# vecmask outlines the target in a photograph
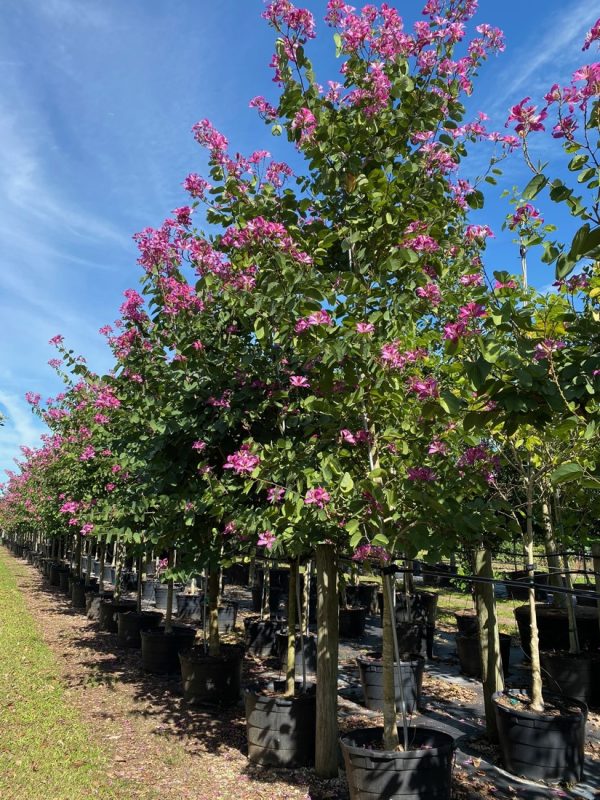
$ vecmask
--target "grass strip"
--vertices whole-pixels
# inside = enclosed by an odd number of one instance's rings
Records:
[[[36,622],[27,609],[15,578],[20,567],[5,550],[0,547],[0,765],[0,799],[9,800],[71,800],[75,798],[102,798],[106,800],[128,800],[134,794],[125,782],[107,778],[106,772],[110,765],[109,757],[93,741],[93,733],[69,705],[60,678],[60,669],[56,657],[42,639]]]

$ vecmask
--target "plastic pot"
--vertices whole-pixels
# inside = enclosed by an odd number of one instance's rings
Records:
[[[154,602],[155,600],[155,590],[156,582],[151,579],[147,579],[142,582],[142,599],[147,601]]]
[[[533,780],[557,781],[572,784],[578,783],[582,777],[584,757],[585,728],[587,717],[587,708],[584,703],[569,699],[569,704],[577,707],[577,713],[552,715],[514,708],[498,701],[511,692],[498,692],[493,697],[500,747],[504,764],[508,772]],[[551,694],[545,694],[546,702],[553,699]]]
[[[351,800],[448,800],[451,796],[452,771],[455,747],[454,741],[451,735],[433,729],[409,727],[410,750],[394,752],[370,748],[381,743],[383,736],[383,728],[368,728],[350,732],[340,739]],[[402,728],[397,731],[402,742]]]
[[[421,653],[422,641],[425,635],[425,630],[426,626],[422,623],[408,622],[401,622],[396,625],[399,653],[401,657],[409,656]]]
[[[179,593],[176,595],[177,609],[177,618],[195,621],[200,623],[203,621],[204,593],[194,594]]]
[[[376,653],[369,657],[357,657],[360,678],[363,690],[365,705],[369,710],[378,711],[383,711],[383,665],[381,661],[381,653]],[[400,663],[400,673],[407,713],[412,713],[418,708],[421,695],[424,666],[424,660],[422,656],[417,655]],[[398,667],[395,662],[394,669],[395,694],[397,710],[401,708],[401,700],[400,685],[398,681]]]
[[[315,675],[317,666],[317,640],[315,634],[304,635],[304,646],[305,666],[306,672]],[[280,659],[281,667],[285,669],[287,657],[287,631],[283,630],[276,633],[276,647],[277,653]],[[296,653],[295,664],[295,670],[297,675],[302,675],[301,637],[297,633],[295,649]]]
[[[190,648],[193,644],[196,634],[195,629],[184,626],[174,625],[171,633],[166,634],[162,627],[140,631],[142,656],[142,669],[150,673],[159,674],[175,673],[179,671],[179,652]]]
[[[353,639],[358,638],[364,634],[366,619],[366,607],[339,608],[339,634],[340,638],[346,638]]]
[[[117,632],[119,643],[122,647],[141,648],[141,631],[157,628],[162,620],[162,613],[154,611],[144,611],[140,613],[136,611],[125,611],[117,613],[117,622],[118,630]]]
[[[478,635],[474,636],[465,636],[458,634],[455,639],[461,671],[464,675],[478,679],[481,679],[481,667],[480,640]],[[510,669],[510,653],[511,639],[510,635],[499,633],[500,645],[500,651],[503,673],[506,679]]]
[[[316,697],[314,693],[302,694],[292,698],[273,696],[247,691],[245,695],[248,747],[248,758],[253,763],[265,766],[292,768],[313,766],[315,757],[316,719]]]
[[[471,611],[459,611],[454,614],[456,621],[458,633],[463,636],[478,636],[479,632],[478,622],[476,613]]]
[[[243,651],[242,647],[221,645],[221,655],[212,657],[199,647],[188,649],[181,649],[179,653],[184,698],[188,703],[197,704],[232,705],[238,702],[241,690]]]
[[[84,578],[80,578],[72,580],[71,589],[71,601],[74,608],[86,608],[86,587]]]
[[[117,615],[119,612],[134,611],[136,608],[136,601],[132,600],[112,600],[102,599],[99,604],[99,611],[98,622],[101,628],[112,633],[118,633],[118,626]]]
[[[581,701],[589,705],[592,698],[593,674],[593,662],[591,653],[583,653],[576,655],[565,652],[540,652],[540,663],[542,671],[542,676],[544,683],[551,692]]]
[[[279,610],[283,596],[283,590],[279,587],[271,586],[269,592],[269,610],[271,614],[276,614]],[[260,613],[262,604],[262,585],[252,586],[252,608],[255,613]]]
[[[269,657],[275,654],[276,650],[276,636],[282,627],[282,623],[269,620],[262,620],[256,617],[244,618],[245,638],[246,651],[260,657],[265,658]]]
[[[378,606],[377,597],[379,588],[378,584],[363,583],[355,586],[351,585],[346,587],[346,595],[349,603],[355,603],[359,606],[364,606],[369,614],[376,614],[378,611]]]
[[[568,617],[566,609],[562,609],[543,605],[536,606],[540,649],[548,651],[569,651]],[[598,614],[596,608],[575,606],[575,612],[580,645],[583,650],[597,650],[600,646],[600,629],[598,625]],[[518,606],[514,611],[515,618],[518,626],[523,651],[529,656],[530,628],[530,614],[529,605]]]

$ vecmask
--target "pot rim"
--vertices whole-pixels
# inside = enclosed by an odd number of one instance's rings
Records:
[[[383,726],[376,726],[350,731],[339,738],[340,745],[350,753],[369,757],[375,760],[404,760],[409,758],[413,759],[415,754],[428,755],[438,755],[449,746],[452,754],[456,749],[456,739],[450,734],[431,727],[413,725],[408,728],[409,733],[416,730],[422,730],[446,740],[444,744],[422,750],[418,749],[405,751],[374,750],[353,745],[346,740],[355,733],[359,733],[363,731],[378,732],[383,736]],[[399,725],[398,730],[400,735],[402,730]]]
[[[526,689],[519,689],[505,690],[507,689],[493,693],[492,698],[494,706],[504,713],[513,715],[527,719],[547,720],[549,723],[558,718],[564,720],[572,719],[573,720],[581,719],[585,725],[588,713],[588,708],[587,704],[574,698],[567,697],[551,692],[544,692],[544,697],[549,700],[556,699],[563,702],[567,701],[580,708],[581,714],[569,713],[561,713],[550,717],[543,712],[525,710],[507,707],[499,702],[500,697],[508,695],[510,691],[518,691],[528,696],[530,692]]]

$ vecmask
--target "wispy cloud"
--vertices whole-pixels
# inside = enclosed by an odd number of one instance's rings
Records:
[[[523,92],[531,93],[533,85],[543,81],[543,86],[549,89],[554,77],[559,78],[561,70],[575,59],[580,52],[585,33],[597,19],[599,11],[597,0],[580,0],[576,2],[567,2],[562,4],[560,12],[550,15],[542,27],[533,26],[531,36],[510,55],[510,66],[500,73],[495,83],[494,102],[491,107],[492,111],[503,110],[508,101],[519,101]],[[552,64],[551,78],[544,68]]]
[[[5,418],[3,426],[0,430],[0,482],[3,478],[5,470],[15,468],[14,459],[19,450],[20,446],[36,446],[39,442],[40,437],[45,429],[42,423],[34,417],[29,408],[23,406],[21,398],[0,389],[0,411]]]

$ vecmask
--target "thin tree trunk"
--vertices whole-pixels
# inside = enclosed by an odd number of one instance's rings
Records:
[[[474,586],[481,651],[481,669],[487,734],[490,740],[494,742],[498,740],[498,733],[494,705],[492,699],[493,694],[503,690],[504,683],[500,651],[500,644],[496,603],[493,583],[475,583]],[[493,579],[492,557],[491,552],[488,548],[476,548],[474,561],[475,575],[484,578]]]
[[[115,568],[115,575],[114,598],[121,598],[122,588],[122,582],[121,580],[123,567],[124,553],[124,546],[119,542],[115,542],[113,559]]]
[[[167,601],[165,617],[165,633],[172,633],[172,621],[173,599],[173,578],[169,577],[167,584]],[[168,569],[171,570],[174,565],[174,548],[170,547],[168,551]]]
[[[317,616],[318,628],[317,651],[317,692],[316,753],[315,768],[318,775],[323,778],[338,777],[338,737],[337,700],[339,625],[339,611],[337,581],[337,558],[334,546],[329,544],[318,544],[316,550],[317,584]]]
[[[145,557],[142,550],[138,556],[137,565],[137,585],[136,606],[136,610],[139,615],[142,611],[143,580],[142,579],[143,574]]]
[[[81,577],[81,569],[82,547],[82,538],[81,534],[77,534],[77,540],[75,550],[76,569],[75,572],[77,578],[80,579]]]
[[[268,564],[263,568],[263,585],[261,609],[261,619],[270,618],[270,570]]]
[[[249,571],[248,584],[250,587],[254,586],[256,573],[256,561],[255,557],[252,557],[249,566]]]
[[[209,594],[209,655],[215,657],[220,656],[220,643],[218,617],[220,576],[220,569],[215,566],[210,568],[208,584]]]
[[[106,554],[106,544],[103,540],[100,545],[100,555],[99,578],[99,594],[102,595],[104,590],[104,570]]]
[[[527,501],[526,506],[526,525],[525,548],[527,560],[528,576],[530,581],[529,594],[530,624],[531,689],[531,710],[536,711],[543,711],[544,705],[542,689],[541,671],[539,649],[539,637],[536,608],[534,578],[534,552],[533,529],[533,481],[531,475],[531,468],[529,468],[526,484]]]
[[[577,623],[575,605],[575,599],[573,595],[566,595],[566,606],[568,619],[569,635],[569,652],[576,655],[581,653],[577,627]],[[563,562],[565,573],[565,585],[568,590],[572,590],[572,585],[568,555],[563,554]]]
[[[384,749],[388,751],[397,751],[400,747],[397,724],[397,712],[395,698],[394,663],[394,630],[392,618],[395,622],[395,601],[388,582],[386,587],[387,578],[383,577],[383,650],[382,655],[383,685]]]
[[[595,592],[600,595],[600,542],[594,542],[591,546],[592,551],[594,575],[595,577]],[[597,600],[598,621],[600,627],[600,599]]]
[[[556,545],[554,527],[548,500],[545,497],[542,504],[542,513],[544,524],[544,537],[545,549],[549,572],[549,581],[550,585],[557,589],[563,589],[563,584],[561,573],[561,567]],[[553,594],[553,605],[556,607],[565,607],[565,595],[558,591]]]
[[[298,578],[298,561],[295,559],[290,562],[289,582],[287,616],[288,631],[287,640],[286,688],[286,696],[293,697],[295,693],[295,670],[296,648],[296,586]]]
[[[304,635],[308,635],[309,630],[310,614],[311,581],[312,577],[312,560],[309,560],[305,566],[304,577],[304,586],[302,610],[302,628]]]

